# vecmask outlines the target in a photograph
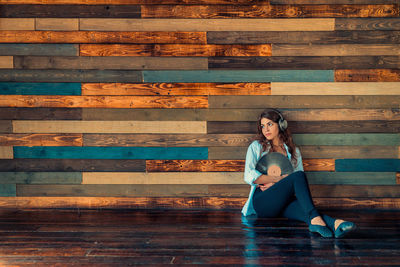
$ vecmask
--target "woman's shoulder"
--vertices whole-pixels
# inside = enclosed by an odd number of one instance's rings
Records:
[[[255,149],[256,148],[262,148],[262,146],[258,140],[256,140],[252,141],[252,142],[249,146],[249,148]]]

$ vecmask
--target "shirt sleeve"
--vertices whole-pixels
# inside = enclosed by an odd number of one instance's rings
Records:
[[[302,157],[299,149],[296,147],[297,163],[296,168],[295,166],[294,171],[304,171],[302,159]]]
[[[254,181],[263,173],[261,173],[255,169],[258,159],[260,152],[258,148],[257,150],[257,143],[253,142],[248,148],[246,156],[245,165],[244,180],[247,184],[252,185],[254,185]]]

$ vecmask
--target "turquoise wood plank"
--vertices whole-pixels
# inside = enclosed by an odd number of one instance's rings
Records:
[[[82,184],[82,172],[0,172],[0,184]]]
[[[337,172],[394,172],[400,172],[400,159],[336,159],[335,162],[335,168]]]
[[[0,83],[0,95],[81,95],[81,83],[24,83],[12,82],[10,83]]]
[[[27,55],[36,56],[79,56],[79,45],[73,44],[0,44],[0,56],[23,56]]]
[[[186,71],[143,71],[143,76],[144,82],[334,82],[334,70],[214,70],[202,71],[188,70]]]
[[[22,146],[20,147],[14,147],[14,158],[42,158],[75,159],[208,159],[208,147],[27,147]]]
[[[333,145],[337,146],[346,145],[362,146],[367,145],[392,146],[400,146],[400,134],[294,134],[293,136],[294,140],[297,145]]]
[[[14,184],[0,184],[0,197],[15,197],[16,195],[16,185]]]
[[[307,177],[310,184],[338,184],[359,185],[396,185],[396,172],[306,172]]]

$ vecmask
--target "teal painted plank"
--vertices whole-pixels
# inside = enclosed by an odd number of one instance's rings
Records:
[[[335,168],[337,172],[362,172],[364,171],[369,172],[400,172],[400,159],[336,159],[335,162]]]
[[[208,159],[208,147],[26,147],[22,146],[20,147],[14,147],[14,158],[47,158],[70,159]]]
[[[143,76],[144,82],[334,82],[334,70],[216,70],[200,71],[188,70],[186,71],[143,71]]]
[[[15,82],[13,83],[0,83],[0,95],[81,95],[81,83],[21,83]]]
[[[329,145],[342,146],[348,145],[361,146],[368,145],[391,146],[400,146],[400,134],[294,134],[293,136],[294,140],[297,145]]]
[[[73,44],[0,44],[0,56],[30,56],[28,55],[35,56],[79,56],[79,45]]]
[[[0,197],[15,197],[16,195],[16,185],[14,184],[0,184]]]
[[[335,184],[364,185],[396,185],[396,172],[306,172],[308,180],[310,184]]]
[[[82,184],[82,172],[0,172],[0,184]]]

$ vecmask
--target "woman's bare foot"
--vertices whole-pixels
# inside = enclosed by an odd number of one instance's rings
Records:
[[[312,226],[313,225],[317,225],[326,226],[326,224],[324,220],[323,220],[321,216],[316,216],[318,217],[314,217],[311,221]],[[335,222],[335,228],[336,226],[336,220]]]

